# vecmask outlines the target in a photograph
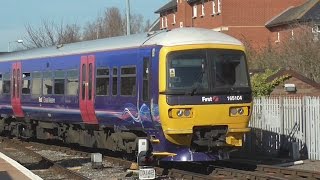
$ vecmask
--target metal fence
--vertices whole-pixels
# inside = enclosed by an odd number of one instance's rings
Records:
[[[253,114],[250,123],[252,130],[245,138],[245,150],[251,153],[265,153],[272,155],[290,154],[293,144],[298,146],[299,154],[313,160],[320,160],[320,97],[264,97],[254,99]]]

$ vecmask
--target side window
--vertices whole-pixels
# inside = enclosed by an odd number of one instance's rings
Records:
[[[136,94],[136,67],[122,67],[121,70],[121,95],[126,96],[135,96]]]
[[[64,95],[65,83],[65,72],[63,71],[55,71],[54,74],[54,94],[59,95]]]
[[[67,72],[66,93],[66,95],[77,95],[78,91],[79,82],[78,77],[78,70],[70,70],[68,71]]]
[[[22,76],[22,94],[30,94],[31,90],[31,74],[29,73],[23,73]]]
[[[43,78],[42,89],[43,91],[42,90],[43,95],[51,95],[53,90],[52,74],[49,70],[48,72],[43,72]]]
[[[11,83],[10,79],[10,75],[9,73],[5,73],[3,76],[3,93],[5,94],[9,94],[10,92]]]
[[[33,72],[32,75],[32,86],[31,91],[32,95],[40,95],[41,93],[41,80],[42,82],[41,77],[42,77],[40,72]]]
[[[109,95],[109,78],[110,80],[109,75],[110,75],[109,70],[108,68],[105,68],[101,69],[97,69],[96,84],[96,94],[99,95],[105,95],[105,96]]]
[[[118,74],[118,70],[117,68],[113,68],[112,79],[112,84],[113,82],[112,87],[112,95],[115,96],[117,95],[118,89],[118,85],[117,87],[118,83],[117,78]]]
[[[2,74],[0,74],[0,96],[3,92],[3,89],[2,91],[3,87]]]

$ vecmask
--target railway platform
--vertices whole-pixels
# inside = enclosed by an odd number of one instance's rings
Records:
[[[42,178],[41,178],[14,160],[4,154],[0,152],[0,180],[42,180]]]

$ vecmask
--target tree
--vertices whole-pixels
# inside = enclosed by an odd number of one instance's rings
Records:
[[[320,41],[315,38],[316,36],[320,36],[320,34],[316,34],[312,33],[310,23],[305,25],[296,25],[292,26],[292,29],[295,29],[294,37],[288,37],[287,40],[282,41],[280,44],[275,44],[270,42],[267,46],[261,49],[254,49],[247,45],[247,56],[249,67],[249,69],[270,69],[289,68],[296,71],[313,80],[320,83]]]
[[[25,25],[26,30],[27,32],[27,36],[23,39],[25,39],[25,43],[23,44],[28,48],[37,48],[51,46],[59,44],[63,44],[80,41],[81,39],[80,27],[76,24],[64,25],[62,21],[60,24],[53,22],[55,21],[42,20],[41,25],[39,28],[35,28],[29,24]]]

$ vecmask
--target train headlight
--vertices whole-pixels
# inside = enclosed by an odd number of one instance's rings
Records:
[[[169,117],[172,118],[191,118],[193,114],[192,111],[192,109],[190,108],[186,109],[182,108],[180,109],[170,109],[168,113]]]
[[[184,114],[184,116],[189,117],[190,117],[191,113],[191,110],[189,109],[185,109]]]
[[[247,106],[244,106],[240,107],[230,107],[229,112],[229,116],[248,116],[249,114],[249,107]]]
[[[243,115],[244,111],[243,108],[239,108],[238,110],[238,114]]]
[[[230,114],[234,116],[236,115],[238,111],[237,108],[231,108],[230,110]]]
[[[176,114],[177,114],[178,117],[182,117],[184,113],[183,110],[179,109],[181,110],[178,110]]]

